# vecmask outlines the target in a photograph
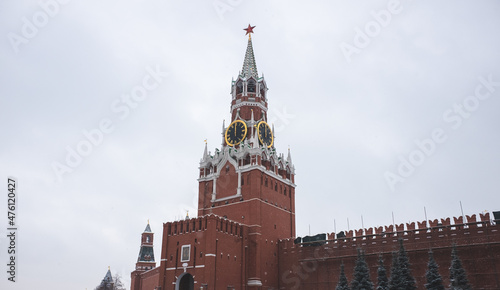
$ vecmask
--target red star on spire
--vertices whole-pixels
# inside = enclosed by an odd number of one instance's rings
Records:
[[[246,33],[245,35],[252,33],[254,33],[253,30],[255,27],[256,26],[252,26],[249,24],[247,28],[243,29],[244,31],[245,29]]]

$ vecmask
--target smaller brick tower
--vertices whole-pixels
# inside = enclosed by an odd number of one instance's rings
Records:
[[[141,236],[141,245],[139,254],[138,259],[136,265],[136,271],[146,271],[155,268],[156,264],[154,256],[153,245],[153,239],[154,233],[152,232],[148,220],[148,223],[144,231]]]
[[[148,219],[148,223],[144,231],[141,235],[141,245],[135,269],[131,274],[131,289],[146,289],[153,284],[157,284],[153,281],[157,279],[158,268],[155,268],[156,264],[154,256],[153,245],[153,240],[154,234],[151,230]],[[151,280],[151,276],[156,277]]]

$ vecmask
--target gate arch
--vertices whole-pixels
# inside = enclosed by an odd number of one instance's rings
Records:
[[[192,275],[186,272],[185,272],[179,276],[176,283],[175,290],[194,290],[194,279]]]

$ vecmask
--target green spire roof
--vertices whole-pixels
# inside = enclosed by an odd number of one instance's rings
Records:
[[[245,57],[241,74],[241,76],[247,79],[253,76],[257,79],[258,78],[258,74],[254,55],[252,44],[251,37],[249,37]]]
[[[113,279],[112,275],[110,271],[110,269],[108,266],[108,270],[104,278],[101,282],[99,287],[95,288],[98,289],[111,289],[113,284]]]
[[[110,283],[113,281],[112,275],[110,271],[110,270],[109,268],[103,280],[103,282]]]

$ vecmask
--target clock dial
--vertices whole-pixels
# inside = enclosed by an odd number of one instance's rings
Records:
[[[270,126],[264,121],[262,121],[258,123],[257,127],[258,133],[258,137],[261,144],[268,147],[268,148],[272,146],[273,144],[273,135]]]
[[[247,134],[247,126],[245,122],[241,120],[236,120],[230,124],[225,133],[225,140],[228,145],[233,146],[237,145],[242,142],[245,138]]]

